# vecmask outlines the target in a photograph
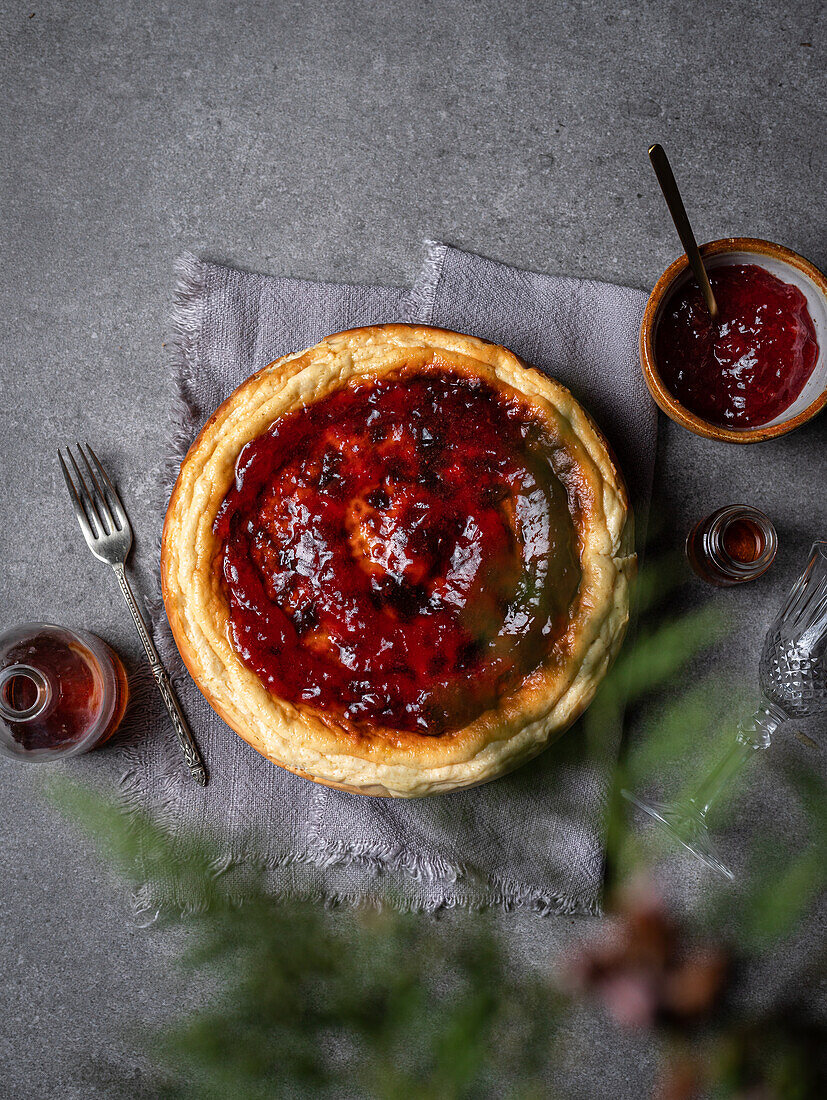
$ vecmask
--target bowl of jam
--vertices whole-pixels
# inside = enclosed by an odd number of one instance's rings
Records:
[[[647,303],[640,334],[640,359],[647,385],[658,406],[677,423],[701,436],[734,443],[753,443],[783,435],[813,418],[827,403],[827,278],[812,263],[783,246],[752,238],[725,238],[700,247],[719,310],[718,319],[713,323],[684,254],[660,278]]]

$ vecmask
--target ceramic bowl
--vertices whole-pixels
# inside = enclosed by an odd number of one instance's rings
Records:
[[[757,264],[782,280],[798,287],[806,297],[809,311],[814,323],[819,349],[818,357],[812,374],[798,398],[774,420],[750,429],[732,429],[709,422],[691,412],[666,388],[659,374],[655,351],[657,327],[665,304],[679,287],[693,277],[685,254],[666,270],[653,289],[646,307],[640,333],[640,360],[647,385],[658,406],[674,421],[698,435],[721,441],[744,444],[764,441],[786,434],[810,420],[827,404],[827,277],[811,263],[793,251],[777,244],[753,238],[726,238],[702,245],[700,250],[708,270],[730,264]]]

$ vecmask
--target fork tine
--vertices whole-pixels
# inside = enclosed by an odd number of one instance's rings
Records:
[[[62,454],[58,450],[58,457],[76,517],[87,542],[95,540],[96,536],[84,511],[82,504],[63,458]]]
[[[91,456],[107,498],[111,506],[116,522],[121,530],[128,522],[127,517],[116,488],[109,478],[104,468],[89,444],[87,442],[86,450]]]
[[[76,444],[79,453],[83,461],[88,472],[92,487],[92,494],[97,512],[103,516],[107,522],[109,529],[109,533],[117,529],[109,504],[81,444]]]
[[[95,507],[93,499],[70,447],[67,446],[67,454],[74,470],[77,479],[76,488],[79,498],[97,538],[107,533],[103,523]]]

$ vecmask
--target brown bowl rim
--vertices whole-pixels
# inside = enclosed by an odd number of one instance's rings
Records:
[[[776,425],[739,430],[731,429],[713,424],[688,411],[667,389],[658,373],[652,337],[657,312],[677,279],[690,266],[684,253],[669,266],[656,283],[647,302],[641,324],[639,346],[640,361],[647,387],[659,408],[674,421],[697,435],[719,441],[742,444],[761,442],[784,435],[812,419],[827,403],[827,388],[808,406],[793,418]],[[752,237],[734,237],[715,240],[700,246],[701,255],[708,256],[739,251],[764,255],[787,263],[801,271],[809,277],[827,301],[827,277],[812,263],[794,251],[779,244]]]

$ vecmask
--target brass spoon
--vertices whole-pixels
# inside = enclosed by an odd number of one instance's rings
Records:
[[[667,205],[697,282],[700,287],[713,323],[717,321],[719,311],[704,264],[671,168],[665,152],[660,144],[653,144],[649,150],[649,156]]]

